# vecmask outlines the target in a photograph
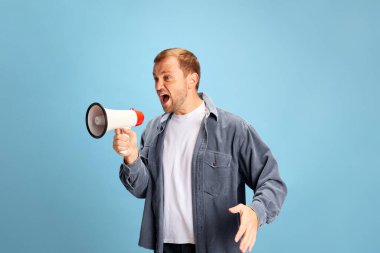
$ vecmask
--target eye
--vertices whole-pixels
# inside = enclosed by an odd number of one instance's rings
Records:
[[[154,81],[157,82],[158,80],[158,78],[156,77],[154,77]]]
[[[169,81],[173,78],[169,75],[165,75],[163,79],[165,80],[163,81]]]

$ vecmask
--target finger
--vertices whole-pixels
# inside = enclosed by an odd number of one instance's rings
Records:
[[[130,129],[126,128],[124,128],[122,129],[124,134],[126,134],[131,138],[135,138],[136,137],[136,133]]]
[[[128,156],[130,154],[129,149],[128,149],[124,147],[119,147],[117,146],[114,148],[116,152],[120,155],[124,156]]]
[[[249,236],[249,231],[248,227],[245,231],[245,232],[240,241],[240,248],[241,250],[246,249],[246,247],[248,243],[247,243]]]
[[[128,149],[127,147],[123,146],[114,145],[113,147],[115,151],[120,152],[120,151],[124,151]]]
[[[120,129],[116,128],[115,130],[115,134],[121,134],[121,133]]]
[[[246,252],[248,248],[250,245],[252,238],[252,229],[248,228],[247,229],[242,240],[241,239],[240,248],[243,252]]]
[[[239,204],[233,207],[229,208],[229,211],[232,213],[240,213],[242,210],[242,204]]]
[[[125,140],[125,141],[130,139],[130,138],[129,134],[128,134],[123,131],[119,129],[120,134],[119,132],[119,134],[115,134],[114,138],[116,139],[120,139]]]
[[[129,154],[129,150],[127,149],[128,150],[120,151],[119,154],[123,156],[128,156]]]
[[[129,136],[128,136],[125,134],[118,134],[114,136],[114,140],[121,140],[127,142],[129,141]]]
[[[121,131],[122,129],[122,133],[127,134],[131,134],[129,133],[134,132],[129,128],[122,128]]]
[[[246,226],[242,225],[239,227],[239,229],[235,237],[235,242],[238,242],[241,238],[245,232],[246,230]]]
[[[116,152],[119,152],[121,149],[121,151],[127,149],[127,147],[126,146],[122,146],[115,144],[114,143],[113,148]]]
[[[128,145],[128,141],[120,140],[115,140],[114,143],[115,146],[127,146]]]
[[[130,136],[127,134],[123,134],[123,135],[126,139],[128,142],[130,140]]]
[[[256,241],[256,234],[257,236],[256,231],[253,236],[249,247],[249,251],[251,252],[253,248]]]

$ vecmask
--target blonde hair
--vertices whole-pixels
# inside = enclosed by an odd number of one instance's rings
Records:
[[[183,72],[186,77],[188,74],[197,73],[198,75],[198,81],[196,85],[196,89],[198,90],[200,79],[201,74],[200,71],[200,65],[196,56],[191,52],[185,49],[179,48],[172,48],[161,51],[155,58],[154,61],[155,65],[156,64],[168,57],[172,56],[176,58],[177,58],[178,62],[179,62],[180,68]]]

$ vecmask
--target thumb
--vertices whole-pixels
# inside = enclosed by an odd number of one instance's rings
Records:
[[[241,204],[239,204],[233,207],[229,208],[229,211],[232,213],[240,213],[241,209],[242,211]]]

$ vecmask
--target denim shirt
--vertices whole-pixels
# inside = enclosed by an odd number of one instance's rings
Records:
[[[239,227],[240,219],[238,214],[231,214],[228,209],[240,203],[245,204],[245,185],[249,186],[254,192],[253,201],[247,205],[257,213],[260,228],[263,224],[272,222],[279,213],[287,193],[287,188],[280,176],[277,163],[268,147],[260,138],[254,129],[241,118],[216,107],[208,96],[204,92],[198,95],[204,100],[207,112],[202,124],[197,138],[192,161],[192,196],[194,235],[197,253],[226,252],[240,252],[239,245],[234,239]],[[163,253],[163,204],[165,200],[162,163],[165,126],[172,116],[169,112],[150,121],[142,134],[139,152],[139,158],[132,164],[127,165],[123,163],[120,167],[120,179],[128,191],[138,198],[145,198],[145,202],[140,233],[139,245],[159,253]]]

